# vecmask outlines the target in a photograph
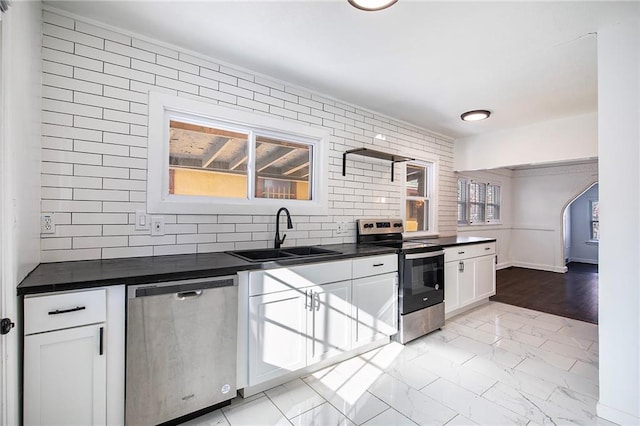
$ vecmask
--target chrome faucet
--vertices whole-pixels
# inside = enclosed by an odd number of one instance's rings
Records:
[[[280,240],[279,231],[280,214],[283,210],[286,214],[287,220],[287,229],[293,229],[293,227],[291,219],[290,214],[287,208],[283,207],[278,210],[276,217],[276,226],[274,246],[276,248],[280,248],[286,237],[285,233]]]

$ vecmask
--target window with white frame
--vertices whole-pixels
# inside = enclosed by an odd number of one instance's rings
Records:
[[[591,241],[599,241],[599,200],[589,200],[590,226],[590,237]]]
[[[435,191],[434,184],[435,164],[430,162],[415,161],[406,164],[406,170],[404,184],[404,209],[405,231],[408,232],[431,233],[436,232],[435,217],[434,193]]]
[[[457,215],[458,221],[458,225],[466,225],[485,224],[500,223],[500,213],[501,193],[500,186],[496,184],[476,181],[461,177],[457,181],[457,202],[458,210]]]
[[[253,113],[157,93],[150,93],[148,197],[149,212],[206,214],[225,213],[251,213],[271,213],[277,207],[287,206],[299,214],[327,214],[327,156],[323,141],[326,136],[325,131],[307,126]]]

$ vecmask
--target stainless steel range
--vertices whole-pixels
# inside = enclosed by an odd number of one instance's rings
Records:
[[[395,339],[403,344],[444,326],[444,251],[441,246],[427,242],[403,240],[404,227],[402,219],[358,219],[357,224],[357,244],[373,244],[396,248],[398,253],[399,287],[399,331]]]

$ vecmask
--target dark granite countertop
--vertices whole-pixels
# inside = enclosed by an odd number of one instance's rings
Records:
[[[354,244],[345,244],[323,245],[323,247],[340,253],[315,257],[305,257],[274,261],[258,262],[249,262],[224,252],[162,256],[48,263],[40,264],[17,286],[17,294],[22,295],[79,289],[122,284],[128,285],[187,279],[202,278],[234,274],[239,271],[266,269],[310,263],[333,261],[362,256],[391,253],[396,251],[391,248],[366,245],[359,246]]]
[[[490,242],[494,242],[497,240],[494,238],[477,237],[465,236],[452,236],[448,237],[444,237],[424,239],[422,240],[427,242],[436,244],[446,248],[449,247],[459,245],[478,244]]]

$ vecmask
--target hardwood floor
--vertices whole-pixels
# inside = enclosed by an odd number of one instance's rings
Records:
[[[521,268],[512,267],[497,271],[496,278],[496,295],[490,298],[490,300],[527,308],[596,324],[598,323],[598,265],[571,262],[567,265],[569,270],[565,274]]]

